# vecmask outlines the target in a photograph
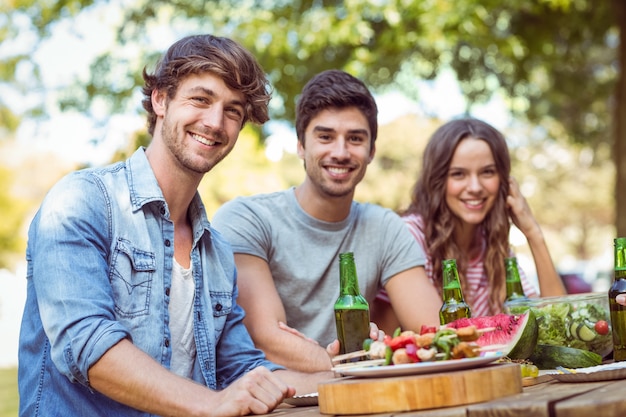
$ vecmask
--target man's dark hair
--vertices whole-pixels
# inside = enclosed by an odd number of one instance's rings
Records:
[[[299,141],[304,145],[305,131],[311,120],[322,111],[329,108],[340,109],[350,107],[356,107],[363,113],[368,122],[370,130],[372,146],[377,136],[377,105],[371,93],[362,81],[343,71],[337,70],[327,70],[313,77],[305,86],[298,101],[296,112],[296,132]]]

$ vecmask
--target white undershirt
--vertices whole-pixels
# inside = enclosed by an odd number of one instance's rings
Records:
[[[172,283],[170,291],[170,302],[169,306],[170,320],[169,326],[171,335],[172,356],[170,368],[172,372],[185,377],[191,377],[196,353],[196,349],[193,330],[193,306],[195,287],[191,268],[187,269],[180,266],[174,259],[172,275]]]

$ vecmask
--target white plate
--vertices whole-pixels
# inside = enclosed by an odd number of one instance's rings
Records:
[[[626,362],[617,362],[613,363],[607,364],[584,368],[574,369],[572,374],[563,374],[556,371],[548,371],[547,373],[553,378],[561,382],[591,382],[606,381],[622,379],[626,379]]]
[[[503,352],[487,352],[482,356],[474,358],[470,358],[446,360],[431,362],[424,362],[408,364],[362,367],[354,367],[338,371],[337,372],[345,376],[366,377],[384,377],[425,374],[446,371],[460,370],[479,367],[495,361],[503,356]]]

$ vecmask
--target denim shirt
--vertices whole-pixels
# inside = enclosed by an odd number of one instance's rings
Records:
[[[102,168],[86,169],[67,175],[51,189],[30,226],[27,253],[27,296],[20,335],[18,376],[20,400],[20,416],[148,416],[95,392],[89,385],[88,370],[104,353],[125,337],[165,367],[169,367],[171,356],[168,307],[174,252],[174,225],[169,219],[168,208],[143,149],[139,148],[129,160]],[[243,323],[244,311],[237,303],[236,271],[231,247],[218,232],[210,227],[201,198],[196,193],[189,210],[193,233],[191,259],[195,289],[193,312],[194,336],[197,352],[193,374],[194,380],[215,390],[223,389],[244,373],[258,366],[265,366],[272,370],[282,368],[266,360],[262,352],[255,347]]]

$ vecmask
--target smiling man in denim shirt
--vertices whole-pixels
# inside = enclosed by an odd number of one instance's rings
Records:
[[[145,416],[150,415],[221,416],[267,413],[297,390],[303,393],[316,391],[316,383],[330,374],[298,374],[269,362],[253,344],[242,322],[245,313],[237,303],[236,271],[231,247],[210,225],[197,190],[202,177],[231,151],[243,126],[248,121],[261,124],[268,120],[267,107],[270,97],[266,76],[250,53],[232,40],[206,35],[186,37],[172,45],[151,74],[144,70],[144,107],[148,112],[149,132],[153,137],[149,147],[139,149],[126,161],[102,168],[82,170],[68,175],[52,188],[30,226],[27,254],[28,268],[28,290],[20,337],[19,370],[20,416]]]

